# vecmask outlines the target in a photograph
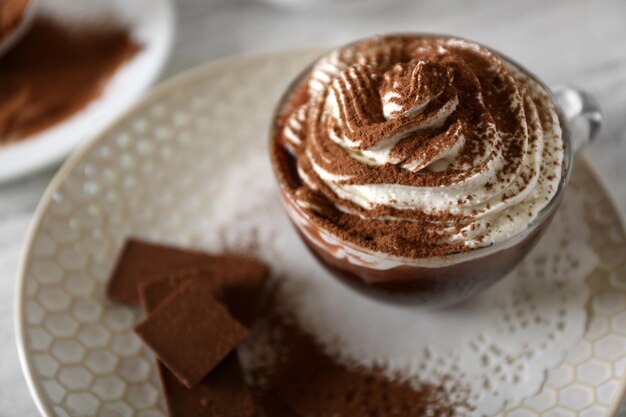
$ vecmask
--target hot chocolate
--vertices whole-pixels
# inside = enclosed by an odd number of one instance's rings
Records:
[[[291,105],[278,140],[294,154],[302,186],[293,190],[296,202],[324,227],[345,239],[378,252],[399,256],[424,257],[462,252],[503,240],[520,232],[554,196],[560,179],[563,149],[558,118],[548,93],[537,83],[514,66],[488,50],[469,41],[447,38],[419,38],[408,36],[388,36],[365,41],[331,52],[316,63],[292,99],[302,102]]]
[[[363,40],[327,53],[302,74],[286,95],[275,120],[271,152],[288,213],[316,255],[334,271],[374,284],[394,282],[393,288],[415,287],[444,277],[463,279],[471,268],[473,275],[486,274],[491,282],[511,268],[529,249],[539,233],[529,226],[546,213],[562,182],[567,153],[563,140],[559,116],[549,92],[529,74],[509,60],[474,42],[458,38],[416,35],[389,35]],[[459,258],[504,244],[506,265],[489,262],[471,266]],[[397,266],[421,269],[428,273],[401,273]],[[458,283],[473,288],[473,282]]]

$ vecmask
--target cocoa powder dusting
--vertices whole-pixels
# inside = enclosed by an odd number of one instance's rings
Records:
[[[248,371],[257,403],[266,417],[304,416],[311,417],[341,416],[384,417],[398,416],[407,417],[451,417],[463,415],[470,407],[466,402],[466,389],[451,383],[449,378],[442,378],[442,384],[429,384],[385,376],[380,369],[367,369],[360,366],[343,364],[324,352],[311,335],[301,330],[292,318],[275,313],[265,316],[264,328],[271,329],[271,335],[261,350],[267,352],[273,352],[274,359]]]
[[[0,135],[0,145],[20,140],[51,127],[76,113],[100,95],[105,85],[121,65],[136,55],[141,48],[131,37],[127,29],[107,26],[84,28],[66,27],[62,24],[48,18],[37,18],[24,38],[0,59]]]
[[[281,180],[289,185],[287,191],[312,222],[341,239],[373,251],[414,258],[451,255],[472,250],[474,244],[483,242],[484,235],[467,233],[481,230],[480,221],[496,211],[527,187],[539,175],[535,169],[528,169],[530,150],[538,146],[538,133],[550,125],[551,109],[529,91],[534,82],[501,57],[477,45],[465,48],[464,43],[437,37],[390,35],[361,41],[339,50],[338,54],[304,76],[286,99],[276,126],[273,151],[279,155],[287,150],[289,157],[280,157],[275,171],[287,173]],[[306,116],[289,135],[299,140],[290,142],[284,137],[285,120],[297,111]],[[417,189],[416,195],[444,197],[436,205],[418,201],[411,207],[411,197],[402,187]],[[336,64],[337,73],[316,80],[316,73]],[[397,204],[394,193],[409,195]],[[306,85],[318,85],[317,89],[308,89]],[[459,239],[459,233],[470,240]]]

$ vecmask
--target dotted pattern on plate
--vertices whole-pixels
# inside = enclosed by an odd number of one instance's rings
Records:
[[[626,364],[626,242],[620,218],[604,190],[590,173],[587,165],[577,160],[574,181],[570,186],[576,186],[586,194],[585,220],[592,229],[590,244],[600,259],[600,265],[587,277],[586,282],[591,291],[591,300],[588,305],[589,321],[585,335],[560,366],[548,373],[546,382],[539,394],[508,407],[502,414],[507,417],[527,417],[539,415],[549,417],[599,417],[616,414],[623,395]]]

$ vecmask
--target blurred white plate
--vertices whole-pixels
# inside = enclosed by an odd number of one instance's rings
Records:
[[[105,7],[117,18],[129,25],[132,35],[144,48],[118,71],[104,89],[103,94],[78,113],[62,122],[38,134],[13,144],[0,146],[0,183],[7,181],[44,168],[60,161],[70,153],[78,144],[92,137],[102,130],[128,109],[157,78],[171,49],[174,32],[174,10],[170,0],[92,0],[87,4],[43,0],[41,3],[42,13],[63,7],[63,14],[70,18],[75,18],[86,13],[95,15]]]

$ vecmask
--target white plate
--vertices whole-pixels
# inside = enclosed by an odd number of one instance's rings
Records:
[[[33,136],[18,142],[0,147],[0,183],[13,179],[46,167],[62,160],[80,143],[93,137],[128,109],[157,78],[168,56],[174,36],[174,10],[170,0],[112,0],[90,0],[89,7],[93,9],[107,2],[112,15],[129,24],[132,36],[143,45],[143,49],[130,61],[121,67],[107,85],[102,95],[82,110],[61,123]],[[79,9],[71,12],[75,15],[83,12],[80,7],[81,3],[65,3],[54,0],[41,0],[39,5],[43,12],[54,7]]]
[[[24,249],[16,298],[16,323],[18,347],[26,378],[38,407],[44,416],[161,416],[165,414],[154,358],[131,330],[141,315],[137,310],[111,304],[104,298],[104,289],[116,255],[126,237],[132,235],[175,244],[212,250],[244,244],[247,234],[239,235],[222,222],[230,215],[227,202],[236,207],[242,196],[262,191],[247,183],[229,187],[229,173],[249,169],[250,155],[262,156],[260,163],[253,164],[249,176],[270,176],[266,155],[268,126],[274,102],[295,74],[315,57],[316,53],[297,51],[283,54],[230,58],[195,70],[161,85],[103,134],[73,154],[52,181],[37,210]],[[580,221],[591,227],[589,242],[601,263],[586,279],[591,299],[586,310],[590,320],[584,334],[562,364],[549,371],[538,395],[507,405],[501,416],[565,416],[598,417],[615,415],[624,392],[626,361],[626,237],[619,213],[608,192],[584,158],[577,159],[571,186],[584,197],[585,212]],[[271,249],[277,240],[291,246],[290,256],[305,268],[314,263],[301,245],[271,196],[265,200],[285,224],[278,234],[259,237]],[[244,224],[263,206],[244,206],[238,221]]]

